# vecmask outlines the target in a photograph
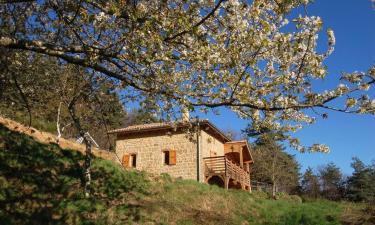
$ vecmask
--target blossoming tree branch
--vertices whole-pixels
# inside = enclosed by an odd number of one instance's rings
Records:
[[[296,10],[304,12],[309,0],[257,0],[249,1],[229,0],[204,1],[192,0],[177,1],[159,0],[119,0],[115,1],[71,0],[43,0],[39,1],[25,0],[2,0],[0,4],[0,51],[30,52],[56,58],[64,62],[78,65],[114,80],[125,96],[139,102],[153,102],[157,106],[156,110],[172,113],[182,109],[207,111],[219,107],[228,107],[249,122],[251,129],[258,131],[271,130],[289,134],[315,121],[314,115],[327,115],[320,113],[314,113],[318,108],[349,113],[364,113],[375,114],[375,102],[365,93],[375,82],[375,66],[366,72],[343,73],[337,83],[337,87],[330,90],[317,91],[316,81],[324,79],[328,75],[324,61],[333,51],[335,43],[334,31],[326,30],[328,41],[324,52],[317,51],[318,43],[318,33],[322,31],[323,23],[321,18],[303,13],[295,18],[291,18],[291,11]],[[291,145],[300,151],[329,151],[326,146],[319,144],[306,148],[300,145],[298,139],[288,136]],[[331,103],[338,98],[345,98],[346,104]]]

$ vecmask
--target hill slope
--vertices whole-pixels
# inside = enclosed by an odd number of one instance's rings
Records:
[[[41,143],[48,144],[52,143],[53,144],[57,144],[62,148],[67,148],[82,152],[83,154],[85,151],[85,147],[83,144],[79,144],[73,141],[68,140],[64,138],[60,138],[58,144],[56,138],[57,139],[56,135],[54,135],[48,132],[39,130],[32,127],[27,127],[20,123],[10,119],[5,118],[0,115],[0,124],[13,131],[16,131],[27,135],[34,138],[37,141]],[[96,156],[105,159],[111,160],[117,162],[119,162],[117,158],[113,153],[93,147],[91,152]],[[43,121],[38,120],[40,124]]]
[[[126,171],[113,162],[97,158],[93,162],[93,171],[92,198],[85,199],[82,192],[82,172],[80,166],[83,162],[83,156],[80,152],[61,148],[55,144],[43,144],[28,136],[11,130],[0,124],[0,218],[1,224],[289,224],[341,224],[342,213],[353,210],[352,206],[346,208],[343,204],[325,201],[302,203],[299,197],[294,196],[281,196],[283,199],[277,201],[268,199],[266,193],[249,193],[241,191],[228,191],[214,186],[210,186],[187,180],[174,180],[167,176],[152,177],[144,173],[133,171]]]

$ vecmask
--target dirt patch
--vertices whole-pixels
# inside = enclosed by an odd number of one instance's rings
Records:
[[[78,151],[84,153],[85,151],[85,145],[77,143],[71,140],[63,139],[65,138],[60,138],[57,144],[57,136],[47,132],[40,131],[32,127],[28,127],[21,124],[12,120],[0,116],[0,123],[9,129],[17,132],[25,134],[32,137],[39,142],[47,144],[53,143],[58,145],[64,149],[70,149]],[[98,157],[116,162],[118,162],[117,157],[113,153],[103,150],[97,148],[93,148],[93,154]]]

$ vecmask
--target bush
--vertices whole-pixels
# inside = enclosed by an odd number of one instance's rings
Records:
[[[255,198],[258,199],[269,199],[270,197],[269,193],[268,192],[260,191],[252,191],[251,195]]]
[[[132,171],[125,171],[120,165],[115,165],[109,161],[100,159],[96,159],[93,163],[92,168],[92,181],[93,179],[92,187],[94,191],[103,195],[110,198],[114,198],[121,194],[125,192],[137,192],[143,194],[147,194],[150,186],[149,181],[148,181],[144,172]]]
[[[298,203],[302,203],[302,198],[297,195],[290,195],[286,193],[282,192],[280,192],[276,194],[276,199],[279,200],[284,200],[293,202]]]
[[[83,173],[81,166],[85,157],[79,152],[71,150],[65,150],[54,144],[42,144],[27,136],[7,129],[0,124],[0,208],[0,224],[39,224],[42,220],[44,224],[108,224],[111,218],[129,218],[137,214],[137,210],[125,201],[131,193],[138,195],[147,194],[150,189],[146,174],[134,171],[125,171],[119,166],[112,162],[100,159],[93,159],[92,166],[92,198],[84,198],[83,191]],[[120,210],[118,214],[111,215],[112,211]]]

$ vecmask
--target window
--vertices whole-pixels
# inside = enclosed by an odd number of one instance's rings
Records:
[[[169,158],[170,156],[169,151],[164,151],[164,164],[169,165]]]
[[[130,155],[131,161],[131,167],[136,168],[137,159],[136,155],[137,156],[136,154],[132,154]]]
[[[131,167],[136,168],[137,159],[136,154],[127,154],[123,155],[122,161],[122,165],[126,168],[127,168]]]
[[[167,151],[163,151],[163,156],[164,164],[167,165],[175,165],[176,163],[176,151],[172,150],[165,150]]]

